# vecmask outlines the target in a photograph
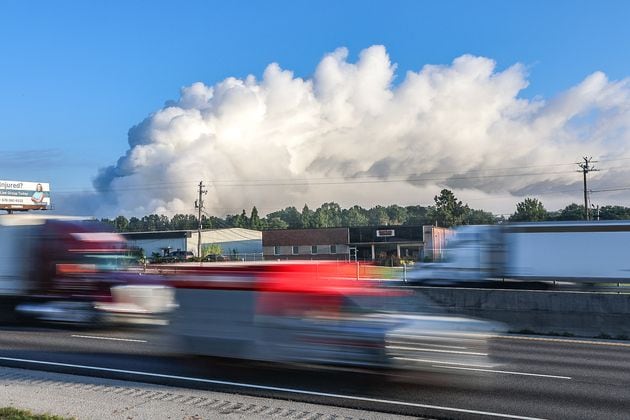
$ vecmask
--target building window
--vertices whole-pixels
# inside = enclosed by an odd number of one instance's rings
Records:
[[[330,254],[336,254],[337,252],[336,245],[330,245]]]
[[[272,247],[274,248],[274,255],[278,256],[279,254],[280,256],[280,248],[281,247],[277,246]]]
[[[317,254],[318,250],[318,249],[317,245],[313,245],[312,247],[311,245],[311,253],[313,254]]]
[[[292,246],[292,254],[294,255],[298,255],[299,253],[299,246]]]

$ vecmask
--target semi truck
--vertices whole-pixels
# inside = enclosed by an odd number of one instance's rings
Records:
[[[562,282],[585,284],[606,283],[630,283],[630,221],[593,221],[589,222],[552,222],[467,226],[459,227],[447,245],[444,260],[420,265],[408,275],[408,282],[426,284],[458,284],[493,281]]]
[[[0,293],[1,319],[13,321],[32,319],[45,321],[89,323],[116,321],[152,322],[174,308],[173,292],[160,277],[145,275],[138,270],[125,269],[130,259],[125,239],[100,222],[79,217],[10,214],[0,216]]]

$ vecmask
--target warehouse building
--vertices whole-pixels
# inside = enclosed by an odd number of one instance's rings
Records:
[[[205,246],[214,245],[218,245],[221,249],[221,254],[235,259],[251,261],[262,259],[262,231],[241,228],[229,228],[223,229],[202,230],[201,241],[202,253]],[[188,244],[188,249],[196,255],[198,236],[198,231],[192,231]]]
[[[254,230],[239,228],[230,228],[226,229],[217,229],[201,230],[201,245],[202,253],[211,245],[215,249],[220,247],[220,253],[229,258],[249,261],[262,259],[262,232]],[[142,249],[147,257],[156,256],[164,257],[176,252],[191,252],[195,257],[197,254],[198,234],[197,230],[181,230],[177,231],[139,232],[130,232],[122,233],[129,243],[130,247]]]

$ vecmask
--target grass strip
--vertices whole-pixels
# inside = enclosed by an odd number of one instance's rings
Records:
[[[0,420],[70,420],[69,418],[61,417],[56,415],[46,414],[34,414],[27,410],[23,410],[12,407],[0,407]]]

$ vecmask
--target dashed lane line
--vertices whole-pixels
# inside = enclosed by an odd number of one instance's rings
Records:
[[[464,370],[473,371],[485,372],[506,374],[526,376],[540,377],[558,379],[571,380],[573,377],[563,376],[531,373],[527,372],[506,371],[481,368],[464,367],[456,366],[451,366],[433,365],[433,367],[448,369]]]
[[[122,338],[110,337],[101,336],[81,335],[71,335],[72,337],[77,338],[104,340],[117,341],[130,342],[147,343],[147,340],[133,339]]]
[[[630,347],[630,343],[625,343],[602,341],[591,340],[571,339],[540,337],[518,336],[502,335],[498,335],[491,338],[506,339],[532,341],[553,342],[594,345],[607,346]]]

